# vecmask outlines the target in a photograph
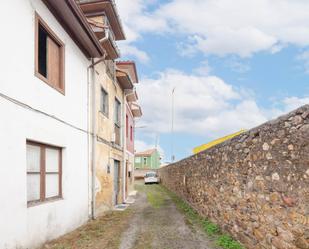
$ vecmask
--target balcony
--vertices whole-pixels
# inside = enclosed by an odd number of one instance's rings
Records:
[[[120,52],[115,42],[115,36],[108,22],[107,21],[103,21],[103,17],[98,19],[98,18],[91,17],[87,18],[89,24],[99,40],[102,46],[105,50],[107,53],[107,59],[112,60],[114,60],[120,57]]]

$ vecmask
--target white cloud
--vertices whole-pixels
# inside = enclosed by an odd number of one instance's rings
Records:
[[[141,33],[146,31],[149,32],[156,32],[162,29],[165,30],[167,26],[165,20],[154,17],[152,13],[147,12],[147,7],[148,7],[156,3],[156,0],[116,0],[116,2],[120,15],[126,35],[126,41],[119,42],[119,47],[120,45],[122,55],[127,56],[133,56],[138,60],[143,63],[147,63],[149,60],[149,56],[146,52],[139,49],[133,45],[137,40],[143,39]]]
[[[237,89],[216,76],[192,74],[187,74],[183,72],[175,70],[167,70],[160,73],[154,78],[146,78],[142,79],[138,87],[140,99],[140,103],[143,109],[143,116],[139,124],[147,127],[142,132],[155,133],[169,133],[171,129],[172,90],[175,86],[175,132],[199,135],[207,137],[214,138],[221,136],[243,129],[249,129],[254,127],[280,115],[286,113],[303,105],[309,103],[309,97],[300,98],[294,97],[287,97],[276,103],[277,108],[269,109],[265,109],[257,104],[254,95],[250,90],[242,89]]]
[[[305,46],[309,45],[309,18],[308,14],[309,8],[309,1],[297,0],[293,1],[287,0],[237,0],[233,1],[227,0],[195,0],[191,1],[183,0],[173,0],[160,8],[157,12],[160,17],[167,20],[176,32],[182,32],[188,34],[194,35],[196,40],[195,48],[205,53],[211,53],[219,55],[236,54],[243,57],[247,57],[257,52],[267,50],[271,52],[276,52],[285,44],[293,44],[301,46]]]
[[[285,105],[284,111],[287,112],[288,112],[299,107],[303,105],[309,104],[309,96],[307,97],[300,98],[298,97],[286,97],[283,101],[284,107]]]
[[[234,54],[244,57],[248,57],[255,53],[262,51],[267,51],[271,53],[276,53],[289,44],[305,47],[309,45],[309,2],[305,0],[233,0],[172,0],[164,3],[153,5],[153,1],[131,0],[117,0],[122,18],[124,21],[130,42],[134,41],[142,36],[143,32],[182,34],[190,39],[181,43],[184,49],[180,51],[183,54],[201,51],[202,53],[223,56],[230,54]]]
[[[309,51],[307,50],[298,55],[296,59],[302,63],[303,65],[303,69],[304,69],[306,74],[309,74]]]
[[[233,71],[239,73],[245,73],[249,71],[250,71],[251,68],[248,62],[243,61],[236,58],[229,58],[231,59],[227,59],[225,63],[227,67],[228,67]]]
[[[124,56],[132,56],[139,60],[140,62],[144,63],[148,63],[150,59],[149,55],[146,52],[139,49],[135,46],[124,43],[122,44],[120,44],[121,54]]]
[[[191,75],[175,70],[168,70],[159,74],[157,78],[153,79],[147,78],[143,80],[138,89],[141,103],[144,115],[141,122],[146,125],[148,131],[162,133],[170,131],[171,123],[171,105],[172,101],[171,94],[172,89],[176,86],[175,95],[175,131],[179,132],[202,135],[213,137],[226,134],[244,128],[249,128],[266,121],[266,117],[258,107],[251,95],[241,89],[236,89],[219,78],[214,76],[207,76]]]
[[[209,75],[209,74],[212,70],[211,66],[210,66],[208,61],[207,60],[203,60],[205,61],[202,61],[200,66],[199,67],[194,69],[194,72],[198,74],[198,75],[205,76]]]

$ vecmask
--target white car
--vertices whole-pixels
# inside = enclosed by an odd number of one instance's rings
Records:
[[[158,176],[156,172],[147,172],[144,177],[144,180],[145,184],[153,184],[151,183],[159,184],[160,181]]]

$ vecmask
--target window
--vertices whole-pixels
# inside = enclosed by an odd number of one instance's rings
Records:
[[[47,201],[51,199],[60,198],[62,197],[62,149],[60,148],[28,141],[27,144],[27,200],[28,204],[29,204]]]
[[[121,104],[119,100],[117,99],[115,99],[115,114],[114,112],[115,118],[114,116],[115,120],[115,124],[117,124],[120,128],[121,122]]]
[[[108,116],[109,112],[108,98],[108,94],[102,87],[101,89],[101,107],[100,109],[103,114],[107,116]]]
[[[133,128],[134,127],[130,126],[130,141],[133,141]]]
[[[115,104],[114,108],[115,108],[114,112],[115,132],[115,144],[119,145],[120,147],[121,143],[121,104],[116,98],[115,100]]]
[[[36,25],[35,58],[35,75],[52,87],[64,94],[64,45],[56,35],[52,31],[42,19],[36,14]]]
[[[157,176],[156,172],[150,172],[146,173],[145,177],[147,178],[150,177],[157,177]]]

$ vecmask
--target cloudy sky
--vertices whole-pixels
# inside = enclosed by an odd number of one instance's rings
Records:
[[[248,129],[309,102],[309,0],[303,0],[153,0],[116,0],[127,37],[126,41],[119,44],[124,59],[133,59],[137,62],[140,79],[138,90],[144,116],[137,124],[137,137],[136,146],[138,150],[150,148],[158,141],[158,145],[165,157],[165,162],[171,159],[171,115],[172,91],[175,87],[175,130],[174,143],[176,159],[180,159],[191,154],[194,147],[224,135],[244,129]]]

